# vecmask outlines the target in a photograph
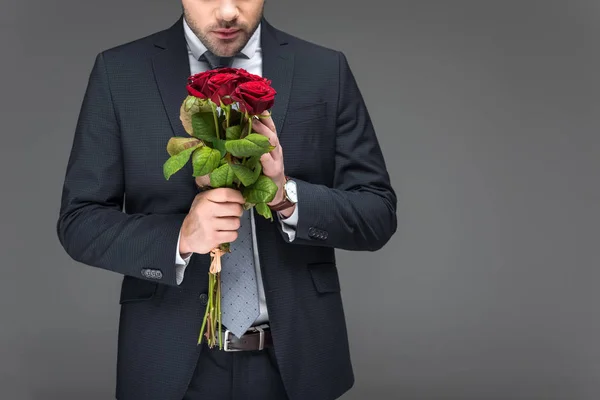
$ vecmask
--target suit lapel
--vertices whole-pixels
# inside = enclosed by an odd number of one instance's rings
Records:
[[[263,77],[271,80],[273,89],[277,92],[274,105],[272,109],[272,117],[278,132],[280,135],[287,111],[292,84],[294,61],[294,55],[287,47],[287,42],[279,38],[276,30],[263,18],[261,22],[261,43],[263,58]]]
[[[162,35],[155,45],[163,50],[153,57],[153,64],[154,74],[163,103],[171,124],[174,136],[189,136],[185,131],[179,117],[181,104],[187,95],[187,79],[190,75],[190,70],[187,47],[184,34],[183,25],[183,15],[175,24]]]
[[[278,136],[280,136],[287,111],[292,85],[294,62],[294,54],[287,48],[287,42],[279,37],[276,30],[264,18],[261,22],[261,39],[263,71],[262,76],[272,81],[272,86],[277,92],[272,110],[272,117],[277,130]],[[278,275],[281,271],[277,268],[278,262],[277,250],[279,233],[275,224],[279,223],[278,217],[274,213],[272,222],[261,216],[253,209],[256,224],[258,252],[260,261],[262,277],[267,293],[268,306],[271,310],[275,307],[268,293],[277,290]]]

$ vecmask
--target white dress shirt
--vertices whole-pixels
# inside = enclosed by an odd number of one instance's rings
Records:
[[[253,74],[262,76],[262,53],[260,45],[260,38],[261,28],[259,25],[255,32],[241,51],[248,59],[236,57],[233,62],[232,68],[242,68]],[[187,44],[191,75],[208,70],[209,66],[205,61],[199,61],[200,56],[207,50],[191,29],[184,18],[184,28]],[[253,239],[254,259],[258,286],[260,314],[254,324],[256,325],[268,322],[268,315],[262,278],[259,261],[255,230],[254,214],[252,211],[251,216]],[[284,231],[292,242],[295,237],[295,230],[298,218],[298,204],[294,211],[290,218],[286,218],[277,211],[277,216],[281,224]],[[175,264],[177,284],[179,285],[183,280],[185,270],[192,255],[184,259],[179,252],[179,238],[177,243]]]

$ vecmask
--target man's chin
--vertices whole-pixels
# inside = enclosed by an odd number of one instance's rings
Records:
[[[220,57],[232,57],[239,53],[239,52],[243,47],[238,41],[231,43],[219,43],[215,45],[211,51],[216,55]]]
[[[248,35],[244,33],[240,33],[239,36],[233,39],[224,39],[214,38],[211,42],[211,51],[215,54],[221,57],[232,57],[239,53],[240,50],[245,46],[249,39]]]

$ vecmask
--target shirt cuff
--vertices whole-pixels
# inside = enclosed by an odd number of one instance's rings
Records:
[[[282,229],[288,236],[290,242],[295,239],[297,223],[298,223],[298,204],[296,204],[293,213],[287,218],[279,212],[277,212],[278,217],[281,223]]]
[[[180,285],[183,280],[185,270],[193,253],[188,256],[189,257],[183,258],[179,251],[179,246],[181,235],[181,231],[180,231],[176,247],[175,270],[176,268],[176,279],[177,285]]]

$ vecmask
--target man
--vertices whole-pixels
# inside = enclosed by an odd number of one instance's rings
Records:
[[[354,384],[335,250],[374,251],[385,245],[396,230],[396,199],[370,118],[345,56],[340,52],[309,43],[272,27],[263,16],[264,0],[182,0],[184,14],[171,28],[100,53],[96,58],[81,109],[66,174],[57,229],[61,243],[74,261],[122,274],[116,397],[121,400],[269,399],[322,400],[337,399]],[[166,181],[161,168],[167,159],[166,144],[171,136],[187,136],[178,115],[189,75],[219,66],[220,61],[270,79],[277,94],[271,117],[255,123],[255,132],[266,135],[276,148],[261,158],[265,174],[277,183],[279,191],[271,203],[273,222],[242,209],[242,194],[232,189],[207,187],[206,177],[193,178],[190,164]],[[228,348],[221,349],[197,343],[207,299],[210,250],[219,243],[231,241],[234,251],[223,256],[223,284],[230,285],[222,299],[226,330],[220,333]]]

